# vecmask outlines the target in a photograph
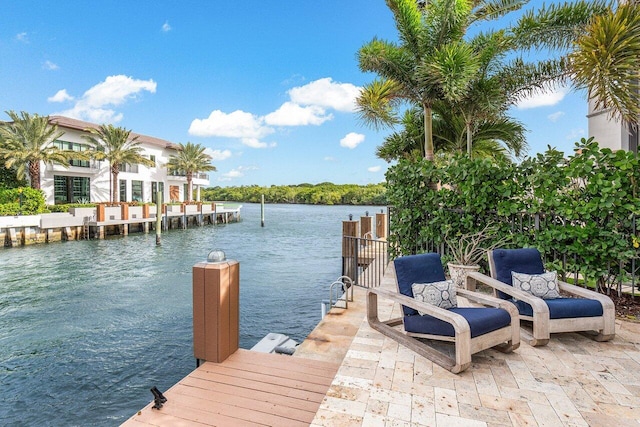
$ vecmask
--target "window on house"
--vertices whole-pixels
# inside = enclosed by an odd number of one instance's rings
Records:
[[[75,177],[55,175],[54,178],[54,200],[55,204],[90,202],[90,179],[87,177]]]
[[[133,180],[131,186],[132,184],[132,189],[131,191],[132,195],[131,200],[133,201],[142,202],[143,200],[143,181],[141,181]]]
[[[125,202],[128,200],[127,197],[127,181],[125,180],[119,180],[119,201],[121,202]]]
[[[78,152],[90,150],[92,148],[87,144],[83,144],[74,142],[70,142],[61,140],[54,141],[54,146],[59,149],[63,150],[78,151]],[[69,161],[70,166],[81,167],[90,167],[90,161],[86,160],[77,160],[73,159]]]

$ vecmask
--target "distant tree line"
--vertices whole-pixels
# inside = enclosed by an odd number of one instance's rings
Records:
[[[349,184],[339,185],[327,182],[314,185],[306,183],[294,185],[262,187],[257,185],[249,186],[219,187],[208,188],[203,190],[203,199],[208,200],[238,201],[245,202],[260,203],[263,194],[267,203],[315,204],[328,205],[336,205],[340,204],[353,205],[387,205],[386,184],[377,184],[359,185]]]

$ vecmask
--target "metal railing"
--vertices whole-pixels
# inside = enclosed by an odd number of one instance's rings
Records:
[[[486,212],[483,218],[477,220],[482,222],[491,221],[497,224],[503,229],[508,229],[510,233],[528,236],[530,241],[529,245],[535,245],[535,236],[552,227],[562,224],[568,221],[554,214],[542,213],[518,213],[507,216],[501,216],[494,212]],[[601,267],[607,271],[605,275],[608,283],[607,288],[619,292],[628,292],[633,295],[637,294],[635,286],[640,286],[640,258],[636,256],[630,259],[609,264]],[[584,283],[584,278],[589,275],[580,267],[586,264],[575,254],[569,254],[559,248],[552,248],[543,254],[545,264],[550,265],[559,270],[563,280],[572,280],[575,284]],[[448,253],[448,248],[444,243],[422,238],[419,234],[422,227],[415,225],[415,236],[405,236],[416,242],[421,242],[410,249],[410,253],[435,252],[445,257]],[[628,233],[629,241],[639,233],[635,216],[633,216],[628,223],[618,225]],[[393,214],[393,208],[389,208],[390,232],[390,240],[399,242],[399,236],[394,233],[393,222],[397,220]],[[431,215],[425,214],[423,224],[433,225]],[[452,213],[465,214],[462,210],[447,209]],[[448,225],[442,224],[442,229]]]
[[[379,286],[384,275],[388,261],[388,246],[387,241],[347,236],[343,236],[342,249],[342,275],[351,278],[355,285],[367,288]]]

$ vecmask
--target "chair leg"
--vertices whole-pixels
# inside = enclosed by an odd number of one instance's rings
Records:
[[[510,353],[519,348],[520,344],[518,341],[518,343],[514,345],[512,341],[509,341],[509,342],[502,344],[494,346],[495,349],[503,353]]]
[[[548,344],[549,340],[549,338],[536,338],[529,330],[525,328],[521,328],[521,339],[531,346],[535,347],[538,346],[543,346]]]

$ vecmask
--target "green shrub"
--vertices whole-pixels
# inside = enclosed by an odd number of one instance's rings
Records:
[[[489,223],[497,225],[496,240],[511,234],[514,247],[535,246],[550,259],[563,259],[566,273],[578,271],[588,280],[595,281],[602,290],[634,273],[630,271],[631,260],[640,257],[640,243],[634,222],[640,211],[640,166],[636,153],[599,148],[595,141],[582,139],[576,146],[575,154],[566,158],[562,153],[552,149],[524,161],[520,165],[495,163],[458,156],[439,166],[423,159],[417,161],[401,160],[387,171],[389,203],[393,206],[389,242],[395,256],[423,250],[438,250],[446,232],[463,234],[477,231]],[[553,266],[560,270],[560,262]]]
[[[42,213],[46,211],[45,204],[44,193],[40,190],[33,189],[29,187],[19,187],[21,188],[6,189],[0,190],[0,205],[11,205],[3,208],[1,212],[15,212],[13,213],[3,213],[3,215],[16,215],[20,214],[25,215],[32,215]],[[18,205],[17,211],[13,205]]]

